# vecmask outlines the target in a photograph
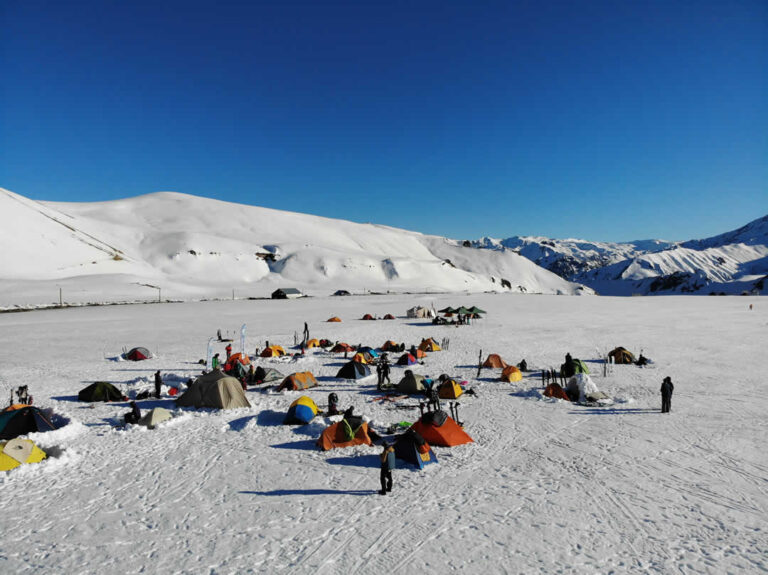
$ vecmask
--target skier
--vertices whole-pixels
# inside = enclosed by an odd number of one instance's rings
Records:
[[[391,492],[393,483],[392,475],[392,471],[395,467],[395,455],[394,448],[387,443],[384,443],[383,450],[380,456],[381,462],[380,476],[381,488],[379,492],[380,495],[384,495],[388,492]]]
[[[161,397],[161,393],[162,379],[160,374],[160,370],[156,371],[154,376],[155,390],[155,397],[159,399]]]
[[[661,413],[669,413],[671,409],[671,398],[673,393],[674,387],[670,377],[668,376],[664,378],[660,388],[662,399],[662,406]]]

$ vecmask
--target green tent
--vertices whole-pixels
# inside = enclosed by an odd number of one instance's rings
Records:
[[[78,393],[78,400],[86,402],[93,402],[102,401],[106,402],[113,401],[125,401],[127,398],[113,385],[107,382],[96,382],[83,389]]]
[[[452,314],[457,312],[457,310],[449,306],[438,311],[438,313],[448,313]]]
[[[473,306],[467,310],[469,311],[467,312],[474,314],[487,313],[486,311],[479,308],[475,306]]]

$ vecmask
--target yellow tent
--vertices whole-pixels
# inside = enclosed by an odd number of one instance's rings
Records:
[[[16,438],[5,442],[0,442],[0,471],[7,471],[15,468],[23,464],[40,462],[47,457],[46,453],[36,446],[32,441],[27,439]]]
[[[440,346],[433,340],[430,338],[422,340],[422,341],[419,347],[420,350],[425,351],[432,352],[441,350]]]
[[[306,346],[309,350],[309,348],[319,347],[319,340],[314,338],[312,339],[311,339],[307,342]]]
[[[522,373],[517,367],[513,366],[507,366],[502,372],[500,379],[503,381],[509,382],[522,381]]]

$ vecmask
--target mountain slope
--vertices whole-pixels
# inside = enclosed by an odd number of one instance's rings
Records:
[[[646,240],[624,243],[591,242],[570,239],[560,240],[541,237],[513,237],[502,240],[484,238],[472,245],[497,250],[512,249],[541,266],[571,281],[582,283],[605,295],[642,295],[682,293],[767,293],[768,284],[768,215],[735,230],[704,239],[675,243],[658,240]]]
[[[341,288],[357,291],[512,291],[532,293],[574,294],[591,292],[543,269],[515,253],[479,253],[454,241],[390,227],[355,223],[168,192],[155,193],[128,199],[94,203],[36,202],[3,189],[0,195],[0,209],[12,215],[13,227],[0,233],[1,264],[0,292],[7,281],[69,282],[68,291],[98,278],[105,292],[114,290],[116,285],[145,286],[135,290],[146,295],[146,286],[165,289],[166,297],[209,296],[233,289],[255,296],[266,296],[277,287],[295,286],[309,293],[325,293]]]

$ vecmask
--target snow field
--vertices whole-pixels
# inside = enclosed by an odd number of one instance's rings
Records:
[[[246,301],[79,308],[0,315],[0,341],[7,352],[0,373],[0,394],[27,383],[37,405],[50,408],[71,423],[56,431],[31,437],[53,455],[47,461],[0,475],[0,492],[8,503],[1,518],[0,571],[11,574],[47,570],[66,573],[142,572],[205,573],[406,573],[447,569],[492,573],[759,572],[768,570],[768,458],[764,451],[766,399],[761,375],[768,316],[759,298],[586,298],[481,294],[477,295],[314,298],[292,301]],[[307,321],[311,336],[379,347],[388,339],[412,345],[427,337],[450,338],[449,350],[432,353],[414,371],[435,377],[443,373],[467,380],[478,396],[461,398],[460,416],[475,444],[435,449],[440,462],[417,472],[398,460],[393,494],[378,496],[378,446],[318,452],[313,443],[329,420],[320,417],[307,426],[281,426],[287,406],[303,392],[324,408],[331,390],[379,430],[396,421],[413,421],[419,412],[376,401],[375,376],[358,383],[334,379],[343,356],[311,350],[300,360],[256,360],[285,374],[309,369],[319,378],[319,388],[278,394],[249,389],[252,408],[226,411],[176,409],[170,397],[140,401],[141,410],[163,405],[177,417],[153,430],[114,427],[128,404],[86,404],[76,401],[77,391],[96,380],[109,381],[129,393],[150,387],[155,369],[174,382],[198,375],[208,339],[219,329],[234,335],[247,323],[247,353],[269,341],[289,348]],[[496,381],[501,370],[476,370],[479,349],[516,363],[525,358],[532,369],[559,367],[566,352],[588,362],[596,385],[618,401],[611,407],[591,408],[542,397],[538,370],[514,385]],[[403,317],[408,307],[433,304],[438,307],[475,304],[489,312],[484,319],[456,328]],[[614,366],[605,378],[597,358],[619,344],[654,360],[652,367]],[[660,415],[659,383],[668,374],[675,384],[671,415]],[[113,361],[120,352],[141,344],[157,355],[146,362]],[[397,315],[396,321],[359,321],[364,313]],[[391,379],[398,382],[404,368],[393,366]],[[335,314],[343,323],[324,323]]]

